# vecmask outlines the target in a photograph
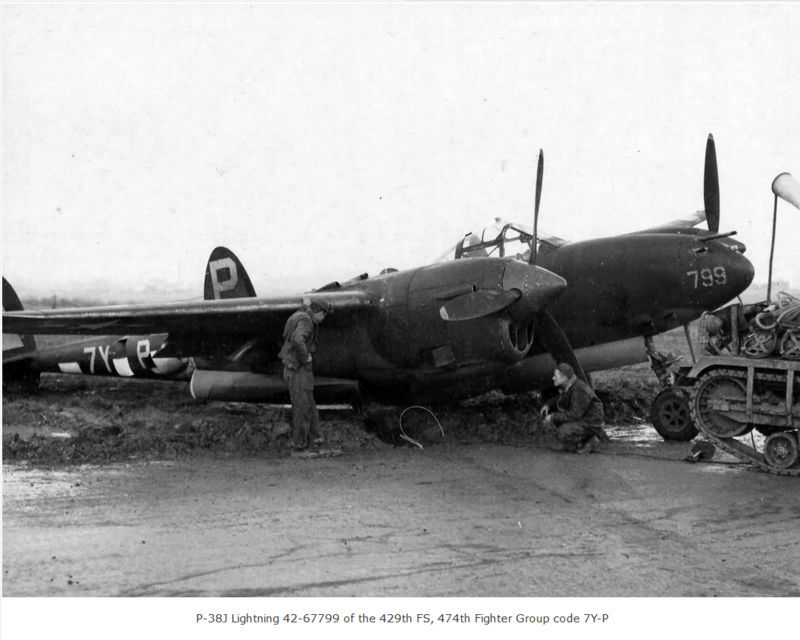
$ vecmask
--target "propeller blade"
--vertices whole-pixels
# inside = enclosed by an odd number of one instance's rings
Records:
[[[704,172],[704,202],[705,210],[709,231],[712,233],[717,233],[719,229],[720,217],[720,202],[719,183],[716,152],[713,135],[709,134],[707,142]]]
[[[543,152],[540,148],[538,159],[536,184],[535,191],[535,202],[534,219],[532,243],[529,261],[529,264],[535,265],[537,261],[538,227],[538,219],[541,197],[543,178]]]
[[[570,364],[579,378],[590,384],[589,379],[576,356],[567,337],[554,318],[547,310],[538,313],[536,331],[541,343],[557,363],[564,362]]]
[[[440,308],[440,317],[447,321],[460,321],[473,319],[493,314],[507,307],[521,297],[520,291],[514,289],[507,291],[478,291],[465,294],[450,300]]]

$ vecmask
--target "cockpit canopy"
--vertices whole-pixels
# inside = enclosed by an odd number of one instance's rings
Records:
[[[439,261],[464,258],[483,257],[514,257],[518,259],[527,261],[530,253],[531,242],[533,237],[532,228],[524,225],[495,218],[494,223],[484,228],[479,232],[472,232],[465,235],[454,247],[441,257]],[[565,240],[552,235],[540,234],[538,240],[538,253],[545,253],[566,244]]]

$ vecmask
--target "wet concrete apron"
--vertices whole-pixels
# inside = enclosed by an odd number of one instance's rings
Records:
[[[423,450],[406,448],[345,452],[341,457],[304,459],[214,458],[84,467],[53,471],[6,465],[4,469],[4,595],[235,596],[619,596],[800,595],[800,485],[796,479],[773,476],[730,463],[690,464],[680,461],[688,447],[626,437],[617,429],[616,442],[601,452],[583,457],[525,446],[445,444]]]

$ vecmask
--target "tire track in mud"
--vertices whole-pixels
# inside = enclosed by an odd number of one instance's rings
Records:
[[[234,597],[272,597],[309,595],[302,592],[317,589],[328,589],[372,583],[401,578],[479,568],[502,563],[549,558],[571,559],[575,557],[575,553],[567,552],[534,553],[528,552],[504,553],[501,558],[483,558],[469,562],[454,563],[441,561],[431,563],[417,569],[407,571],[387,573],[355,578],[301,583],[289,585],[218,590],[210,589],[160,589],[200,577],[207,577],[244,569],[265,568],[271,566],[272,562],[229,566],[179,577],[168,581],[152,583],[123,591],[119,595],[133,597],[149,597],[172,596],[184,597],[207,596]],[[598,556],[598,552],[583,555]],[[506,551],[497,547],[498,552]]]

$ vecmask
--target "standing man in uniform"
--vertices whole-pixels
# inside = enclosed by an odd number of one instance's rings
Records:
[[[559,395],[547,402],[540,412],[544,418],[543,427],[545,432],[553,434],[565,450],[582,454],[591,453],[593,446],[601,440],[608,442],[608,437],[603,428],[604,422],[604,412],[602,403],[588,384],[576,376],[573,367],[566,363],[557,364],[552,380],[559,388]]]
[[[330,304],[325,299],[315,299],[290,316],[285,325],[283,334],[284,342],[279,356],[284,365],[283,376],[288,386],[292,407],[292,428],[293,448],[304,449],[308,447],[310,438],[314,444],[322,443],[322,439],[319,424],[319,415],[313,394],[314,385],[313,370],[313,355],[316,349],[317,327],[331,310]]]

